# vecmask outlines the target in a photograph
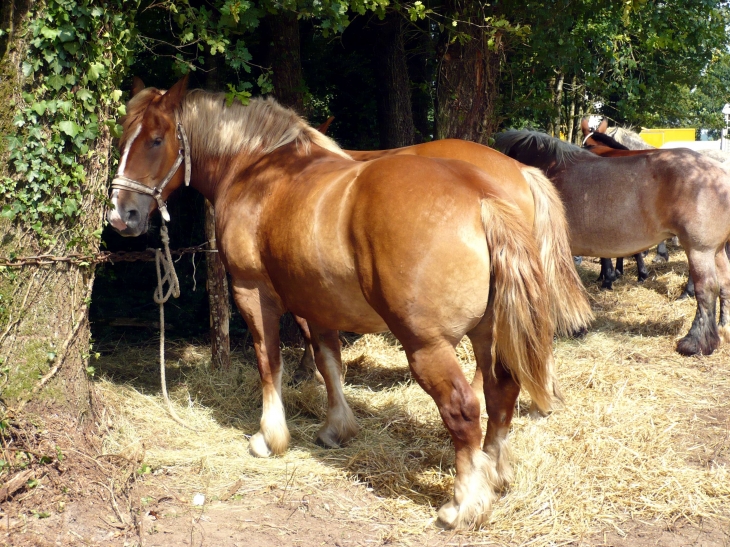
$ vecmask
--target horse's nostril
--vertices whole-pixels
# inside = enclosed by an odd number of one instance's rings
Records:
[[[129,209],[126,213],[124,220],[127,226],[134,225],[138,224],[140,219],[140,215],[138,210],[134,209]]]

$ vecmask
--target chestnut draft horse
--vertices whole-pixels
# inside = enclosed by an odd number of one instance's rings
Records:
[[[510,196],[522,212],[525,220],[533,224],[533,234],[539,250],[550,297],[550,307],[557,335],[572,335],[585,329],[592,317],[583,286],[572,261],[564,209],[559,195],[550,181],[537,169],[520,164],[489,147],[468,141],[453,139],[444,139],[396,149],[372,151],[346,151],[354,160],[367,161],[395,155],[412,155],[465,161],[487,172],[494,174],[499,173],[502,186],[508,184]],[[306,321],[294,316],[305,340],[304,356],[293,376],[298,381],[309,377],[315,369]],[[482,389],[481,371],[477,369],[472,385],[477,391]],[[317,129],[324,133],[334,118],[330,118]]]
[[[332,141],[272,100],[253,99],[246,107],[236,102],[227,107],[225,96],[197,90],[186,92],[186,77],[166,92],[144,86],[138,79],[123,122],[120,166],[114,181],[109,221],[122,235],[135,236],[147,231],[150,213],[164,206],[166,197],[187,180],[215,205],[218,251],[230,275],[234,298],[253,336],[263,391],[261,430],[251,437],[250,450],[257,457],[283,453],[290,443],[281,396],[281,361],[278,319],[288,310],[306,319],[312,334],[316,364],[327,386],[328,411],[316,440],[327,447],[337,447],[357,434],[357,424],[344,396],[340,379],[341,360],[337,330],[360,332],[392,331],[403,345],[413,377],[434,400],[455,447],[455,496],[437,512],[443,526],[461,528],[484,523],[498,492],[512,477],[506,451],[506,437],[520,387],[524,387],[543,410],[551,407],[552,399],[550,362],[553,330],[546,284],[531,227],[503,188],[502,173],[486,173],[464,162],[406,155],[356,163]],[[482,376],[490,419],[482,448],[479,403],[456,359],[455,346],[465,334],[471,339]]]
[[[697,312],[689,332],[677,343],[677,351],[683,355],[711,354],[720,343],[716,319],[716,300],[720,296],[720,326],[725,327],[730,320],[730,263],[724,251],[725,243],[730,236],[730,175],[715,162],[688,149],[658,150],[654,153],[617,158],[601,157],[558,139],[534,131],[508,131],[497,136],[496,144],[498,148],[517,160],[543,169],[558,189],[566,209],[570,229],[572,250],[577,255],[616,257],[632,255],[676,234],[687,253],[691,275],[696,286]]]

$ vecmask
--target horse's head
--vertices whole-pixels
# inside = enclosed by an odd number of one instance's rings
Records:
[[[123,133],[118,146],[122,153],[117,173],[113,181],[111,198],[113,205],[107,216],[110,223],[123,236],[137,236],[147,231],[151,214],[157,207],[166,221],[170,219],[164,202],[170,194],[190,178],[190,162],[187,138],[180,122],[180,108],[187,86],[187,75],[166,92],[153,88],[146,88],[141,80],[135,77],[131,98],[127,105],[127,114],[122,121]]]
[[[594,137],[595,133],[601,134],[605,134],[608,127],[608,122],[606,118],[603,119],[595,129],[591,129],[589,123],[589,117],[584,117],[581,122],[581,128],[584,138],[582,145],[585,148],[599,145],[599,142]]]

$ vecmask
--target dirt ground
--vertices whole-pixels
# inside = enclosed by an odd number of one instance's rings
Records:
[[[730,547],[730,509],[724,493],[696,502],[699,508],[678,506],[664,517],[646,519],[641,504],[659,503],[653,498],[628,500],[625,507],[606,497],[606,517],[594,520],[580,534],[565,532],[560,543],[543,534],[523,535],[515,521],[515,533],[498,536],[485,532],[457,532],[441,530],[435,526],[435,510],[449,490],[440,486],[411,495],[400,486],[381,483],[388,470],[372,469],[333,476],[332,480],[296,479],[294,470],[286,480],[262,478],[262,474],[237,472],[230,478],[210,479],[203,464],[181,465],[152,454],[156,445],[170,445],[175,452],[174,437],[153,436],[145,441],[146,453],[109,452],[108,445],[89,446],[79,431],[69,431],[61,421],[49,424],[26,443],[30,450],[27,481],[0,508],[0,545],[4,547],[93,545],[135,547],[139,546],[254,547],[287,546],[366,546],[389,545],[417,546],[538,545],[584,547],[683,546]],[[730,468],[730,353],[727,346],[710,358],[683,359],[672,353],[673,344],[691,320],[693,305],[674,301],[668,276],[686,274],[686,262],[653,267],[653,276],[643,288],[637,286],[630,268],[613,293],[602,293],[592,284],[590,289],[597,317],[595,335],[589,334],[584,341],[558,343],[558,372],[566,372],[567,392],[571,395],[570,359],[618,361],[637,371],[658,359],[678,364],[712,388],[710,401],[699,410],[680,394],[697,387],[680,383],[670,413],[682,417],[671,428],[671,440],[688,470]],[[666,311],[637,311],[638,304],[629,297],[647,289],[651,299],[666,291]],[[428,473],[449,473],[449,462],[424,458],[419,464]],[[661,357],[623,346],[659,339]],[[292,443],[301,445],[318,420],[314,416],[305,423],[301,437],[295,430]],[[306,444],[279,465],[296,465],[302,454],[317,453]],[[123,430],[110,415],[96,424],[102,432]],[[358,359],[349,362],[348,381],[362,384]],[[496,506],[505,505],[521,489],[519,480]],[[358,466],[356,452],[344,452],[350,470]],[[575,396],[567,402],[596,406],[596,413],[607,411],[596,402],[576,400]],[[586,383],[591,385],[602,380],[594,364]],[[142,381],[140,368],[132,382],[155,382],[154,369]],[[605,357],[603,336],[618,340]],[[590,262],[582,268],[586,279],[595,274],[596,265]],[[518,422],[515,442],[519,447],[519,435],[532,430]],[[403,370],[398,368],[392,383],[403,381]],[[564,433],[573,443],[582,433]],[[128,360],[118,352],[106,359]],[[633,316],[636,312],[641,316],[639,329]],[[136,383],[135,390],[144,391],[146,384]],[[636,455],[637,466],[648,456]],[[665,475],[668,483],[674,480],[669,469]],[[103,397],[111,388],[100,386]],[[364,410],[353,406],[360,419]],[[679,305],[684,310],[671,317]],[[588,488],[585,481],[574,488]],[[668,377],[676,372],[667,367]]]

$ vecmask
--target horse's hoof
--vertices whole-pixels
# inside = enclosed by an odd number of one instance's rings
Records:
[[[537,406],[534,401],[532,401],[528,413],[529,417],[533,420],[537,420],[545,418],[551,413],[544,411]]]
[[[676,351],[682,355],[687,356],[700,355],[698,354],[707,355],[711,355],[718,346],[720,341],[719,336],[714,342],[712,339],[708,339],[706,344],[703,345],[697,338],[687,335],[677,343]]]
[[[453,499],[440,508],[437,514],[438,516],[437,525],[442,528],[448,529],[465,530],[479,528],[489,517],[491,512],[487,505],[487,510],[479,514],[470,514],[471,512],[456,504]]]
[[[648,273],[641,273],[641,271],[638,275],[638,283],[643,283],[647,278],[648,280]]]
[[[679,296],[676,300],[683,300],[689,298],[694,298],[694,296],[695,296],[693,292],[690,292],[685,289]]]
[[[258,432],[250,438],[249,443],[249,451],[253,456],[257,457],[266,458],[270,457],[273,453],[269,448],[266,442],[262,433]]]
[[[601,289],[606,290],[612,290],[612,286],[613,282],[604,280],[601,286]]]
[[[656,264],[659,264],[668,262],[668,255],[662,255],[658,254],[653,258],[652,262]]]
[[[339,440],[327,430],[323,427],[319,432],[315,439],[315,444],[324,448],[331,449],[337,449],[341,447]]]
[[[575,265],[577,266],[581,265],[582,261],[582,256],[573,256],[573,260]]]

